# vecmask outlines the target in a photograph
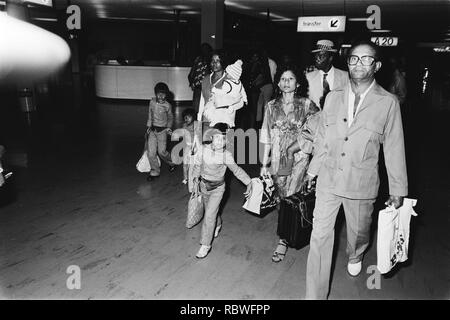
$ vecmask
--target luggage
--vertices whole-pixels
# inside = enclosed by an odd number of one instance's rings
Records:
[[[288,246],[297,249],[301,249],[309,244],[312,230],[313,213],[315,202],[315,193],[313,189],[309,192],[303,188],[300,192],[283,199],[281,199],[278,220],[277,235],[282,239],[287,240]]]

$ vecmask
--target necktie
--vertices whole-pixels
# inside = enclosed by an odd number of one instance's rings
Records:
[[[353,112],[353,116],[355,116],[357,110],[357,106],[358,106],[360,100],[360,96],[359,94],[355,94],[355,98]]]
[[[320,105],[322,109],[323,107],[326,96],[330,91],[329,83],[328,82],[326,78],[328,74],[324,73],[323,78],[323,94],[320,100]]]

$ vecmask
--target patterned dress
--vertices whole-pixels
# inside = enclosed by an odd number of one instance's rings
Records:
[[[283,198],[291,195],[299,191],[303,183],[313,150],[313,140],[318,126],[320,114],[320,109],[310,100],[306,98],[295,98],[294,101],[285,106],[281,98],[270,100],[266,107],[260,138],[260,143],[271,144],[271,165],[270,170],[278,191],[278,195]],[[287,148],[296,141],[300,144],[301,151],[294,154],[294,161],[291,174],[288,176],[280,176],[277,174],[280,167],[280,161],[286,161],[287,157]],[[284,112],[286,106],[288,113]]]

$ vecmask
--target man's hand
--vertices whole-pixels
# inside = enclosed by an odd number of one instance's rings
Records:
[[[251,196],[252,190],[252,182],[250,182],[247,186],[247,188],[245,192],[244,191],[245,198],[249,198]]]
[[[310,191],[312,189],[316,182],[316,176],[310,175],[312,174],[307,173],[306,177],[305,178],[305,182],[307,190],[308,191]]]
[[[172,133],[172,132],[171,128],[167,128],[166,130],[167,134],[171,135]]]
[[[404,196],[396,196],[390,195],[388,199],[385,203],[385,205],[389,207],[390,206],[392,205],[397,209],[403,205]]]

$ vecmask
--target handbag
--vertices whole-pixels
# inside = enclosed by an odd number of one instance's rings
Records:
[[[272,179],[269,175],[265,175],[257,178],[253,178],[251,182],[252,184],[252,192],[250,197],[246,201],[243,206],[243,208],[250,212],[262,217],[266,215],[275,209],[278,203],[277,201],[276,194],[275,186]]]
[[[280,238],[286,240],[288,246],[297,249],[301,249],[309,244],[312,230],[313,218],[313,212],[315,204],[315,190],[313,189],[309,191],[306,190],[306,185],[304,185],[301,190],[297,193],[288,197],[281,199],[278,220],[277,233]]]
[[[193,187],[193,191],[191,194],[188,204],[188,210],[186,222],[186,227],[189,229],[193,227],[199,223],[202,219],[204,214],[204,206],[203,199],[202,195],[200,191],[200,187],[198,182],[196,182]]]
[[[377,241],[377,267],[381,274],[384,274],[388,272],[399,262],[405,262],[408,258],[408,253],[410,226],[410,222],[411,216],[417,216],[417,214],[413,208],[416,204],[418,200],[405,198],[402,206],[398,209],[390,207],[384,209],[379,212],[378,220]]]

